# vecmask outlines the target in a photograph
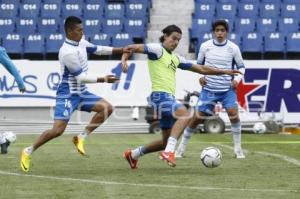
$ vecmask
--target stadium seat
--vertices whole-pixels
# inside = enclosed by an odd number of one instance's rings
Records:
[[[210,32],[211,31],[212,21],[211,19],[192,19],[192,27],[190,33],[192,39],[196,39],[198,38],[200,33],[206,32]]]
[[[229,3],[234,4],[238,4],[239,2],[239,0],[218,0],[219,3],[225,3],[225,4]]]
[[[133,38],[139,38],[143,40],[144,40],[145,37],[147,32],[146,28],[146,24],[140,19],[126,19],[124,23],[124,31],[128,33]]]
[[[261,0],[262,3],[273,3],[280,4],[281,2],[281,0]]]
[[[23,0],[21,5],[20,6],[20,17],[23,18],[37,18],[39,15],[41,3],[40,0]]]
[[[259,8],[258,4],[252,3],[240,3],[238,6],[238,16],[241,18],[256,18],[258,15],[258,8]]]
[[[12,18],[0,18],[0,36],[2,35],[11,34],[15,32],[15,20]]]
[[[241,35],[239,34],[234,33],[230,33],[228,37],[228,39],[237,45],[241,48]]]
[[[7,34],[2,40],[2,44],[5,49],[6,47],[6,51],[9,53],[18,54],[22,54],[23,52],[23,39],[21,35],[19,34]]]
[[[121,47],[129,45],[133,43],[133,40],[131,36],[127,33],[119,33],[115,35],[112,38],[112,46],[117,47]]]
[[[62,45],[64,41],[64,35],[62,34],[50,34],[50,35],[46,37],[46,53],[58,53],[60,48]]]
[[[260,3],[260,0],[240,0],[240,3],[245,3],[258,4]]]
[[[16,29],[17,33],[19,33],[25,36],[30,34],[34,34],[36,33],[37,21],[35,18],[20,18],[19,20],[18,18],[16,25]]]
[[[2,4],[0,0],[0,18],[15,18],[17,16],[20,3],[19,5],[18,1],[4,0],[2,0]]]
[[[52,17],[50,18],[54,17],[56,18],[60,16],[61,12],[61,5],[60,1],[56,0],[44,0],[44,2],[45,3],[41,4],[41,17]]]
[[[147,5],[140,3],[130,3],[126,4],[126,14],[127,18],[146,18],[148,15]]]
[[[194,0],[196,4],[197,3],[201,3],[208,4],[208,3],[212,4],[216,4],[217,2],[217,0]]]
[[[33,35],[29,35],[24,38],[24,52],[25,54],[28,53],[43,54],[45,50],[44,40],[44,36],[40,34],[35,34]]]
[[[235,31],[236,33],[240,33],[253,32],[255,29],[255,19],[251,18],[237,18],[235,21]]]
[[[105,17],[108,18],[116,18],[120,19],[124,18],[125,12],[125,8],[124,4],[118,3],[110,3],[105,6]]]
[[[84,19],[84,29],[85,33],[90,34],[96,34],[100,33],[101,29],[101,20],[99,19]]]
[[[227,3],[228,4],[223,3],[225,4],[218,3],[216,7],[216,14],[217,18],[228,18],[232,19],[235,18],[237,9],[237,4]]]
[[[37,32],[42,34],[45,35],[55,34],[58,30],[59,24],[59,18],[39,18],[38,26],[38,30]]]
[[[292,3],[292,4],[296,3],[300,3],[299,0],[282,0],[283,3]]]
[[[280,53],[284,54],[285,50],[285,39],[283,34],[278,32],[274,32],[270,33],[267,33],[264,38],[264,49],[265,53],[272,52]]]
[[[277,28],[277,19],[267,18],[258,18],[256,22],[257,26],[257,31],[264,35],[265,33],[270,32],[276,32]]]
[[[151,8],[152,2],[152,0],[128,0],[129,5],[130,4],[134,3],[132,4],[143,3],[141,4],[146,5],[147,8]]]
[[[282,3],[281,6],[281,17],[286,17],[299,18],[300,16],[300,1],[297,3],[292,4],[290,3]]]
[[[286,51],[289,52],[295,52],[300,53],[300,33],[298,32],[294,33],[289,33],[286,38],[286,43],[287,41],[286,45],[287,45]]]
[[[261,59],[262,54],[263,50],[263,37],[258,33],[247,33],[242,35],[242,46],[243,56],[248,59]]]
[[[260,17],[263,18],[275,18],[279,16],[280,12],[280,4],[278,3],[261,3],[260,6]]]
[[[117,19],[104,19],[102,26],[103,24],[103,32],[106,33],[110,34],[122,32],[123,28],[123,20],[121,19],[115,18]]]
[[[81,17],[82,14],[83,0],[65,0],[63,4],[62,11],[63,17],[65,18],[69,16],[74,16]]]
[[[280,18],[279,20],[278,27],[279,31],[284,33],[297,32],[299,29],[299,25],[298,25],[300,21],[299,20],[298,18]]]
[[[96,34],[92,36],[89,37],[90,42],[96,45],[106,46],[110,46],[111,44],[111,36],[108,34],[103,33],[101,34]]]
[[[209,18],[214,17],[215,14],[216,4],[208,3],[196,3],[195,6],[194,15],[193,13],[193,18]]]
[[[91,19],[94,18],[98,19],[102,19],[104,14],[105,1],[90,0],[88,1],[86,1],[85,5],[84,3],[83,14],[84,18],[89,19],[87,18]]]
[[[211,32],[206,32],[208,33],[201,33],[199,34],[197,39],[196,42],[195,51],[197,57],[199,50],[199,49],[202,43],[213,38],[213,36]]]

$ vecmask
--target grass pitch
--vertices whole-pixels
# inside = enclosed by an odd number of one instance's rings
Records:
[[[243,135],[243,148],[247,150],[246,159],[234,159],[231,147],[232,134],[221,134],[217,135],[205,134],[197,134],[193,136],[187,150],[185,158],[178,160],[176,168],[171,168],[158,159],[158,153],[149,154],[139,159],[139,170],[130,170],[127,162],[123,159],[122,154],[125,149],[145,144],[160,137],[160,135],[138,134],[94,134],[89,137],[86,143],[86,151],[89,157],[83,157],[77,153],[71,141],[72,135],[64,135],[48,143],[33,154],[31,170],[27,175],[20,171],[19,158],[21,149],[31,144],[38,135],[19,135],[16,143],[12,144],[7,155],[0,155],[0,199],[28,198],[33,199],[37,198],[58,199],[70,198],[75,199],[93,198],[110,199],[126,199],[157,198],[161,199],[174,198],[197,199],[201,198],[210,199],[239,199],[258,198],[265,199],[300,198],[300,136],[294,135],[281,135],[267,134],[259,135],[247,134]],[[217,146],[223,152],[223,160],[221,166],[213,169],[205,168],[201,163],[199,157],[201,150],[209,146]]]

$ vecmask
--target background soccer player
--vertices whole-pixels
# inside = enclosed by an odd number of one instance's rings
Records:
[[[4,48],[0,46],[0,62],[7,70],[10,74],[14,76],[15,80],[17,83],[19,90],[21,93],[25,92],[26,88],[25,87],[24,82],[22,78],[16,68],[14,64],[7,54],[5,48]],[[0,138],[1,154],[5,154],[9,151],[7,150],[10,144],[10,142],[9,141],[5,139],[5,137],[0,134]]]
[[[162,30],[163,34],[160,38],[161,43],[129,45],[129,48],[133,50],[134,53],[143,53],[148,55],[148,64],[152,86],[152,92],[150,97],[151,103],[157,113],[160,120],[160,126],[162,129],[162,139],[153,142],[147,145],[139,147],[133,150],[128,150],[124,152],[124,156],[127,160],[131,168],[133,169],[137,168],[137,161],[140,156],[149,153],[163,150],[167,146],[166,151],[161,154],[161,158],[165,159],[171,166],[175,166],[174,151],[175,148],[174,143],[182,132],[189,120],[189,113],[185,107],[174,99],[176,83],[175,75],[177,68],[188,70],[198,73],[205,74],[227,74],[232,75],[238,71],[217,69],[210,67],[194,64],[175,54],[173,52],[176,48],[181,38],[182,32],[180,28],[175,25],[170,25]],[[124,72],[126,72],[128,67],[126,62],[130,55],[130,53],[124,53],[122,57],[122,67]],[[172,153],[170,153],[170,148],[174,148]]]
[[[74,137],[73,141],[79,153],[83,155],[85,154],[84,145],[84,139],[109,117],[113,110],[112,105],[104,99],[88,91],[87,88],[86,83],[114,83],[119,79],[113,75],[109,75],[102,77],[96,75],[88,74],[87,53],[93,53],[99,55],[121,54],[123,52],[123,48],[115,48],[103,46],[96,46],[83,39],[83,27],[81,19],[70,15],[65,21],[65,27],[66,39],[59,51],[59,58],[62,74],[62,80],[57,91],[54,119],[54,123],[52,129],[46,131],[41,134],[32,146],[26,148],[22,151],[21,162],[21,169],[26,172],[29,171],[30,163],[30,157],[33,152],[41,146],[50,140],[61,135],[64,131],[72,114],[75,110],[79,110],[89,112],[96,112],[90,122],[82,133]]]
[[[225,20],[217,20],[213,23],[212,27],[215,38],[205,42],[200,47],[197,63],[202,64],[210,65],[216,68],[229,69],[236,65],[237,69],[241,71],[241,74],[234,76],[226,75],[218,76],[208,75],[200,79],[203,88],[199,97],[198,106],[193,118],[185,130],[181,141],[176,152],[176,157],[181,157],[185,151],[189,139],[199,123],[203,123],[206,116],[212,115],[214,107],[217,102],[222,102],[223,107],[225,108],[229,117],[231,124],[234,146],[235,158],[246,158],[241,147],[241,126],[239,117],[236,90],[238,84],[242,78],[245,72],[245,68],[239,47],[231,41],[227,40],[228,24]]]

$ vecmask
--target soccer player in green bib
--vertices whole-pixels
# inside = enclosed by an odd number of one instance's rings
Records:
[[[130,149],[126,150],[123,155],[130,165],[131,169],[136,169],[139,157],[149,153],[165,150],[160,153],[160,158],[165,161],[172,167],[176,166],[174,155],[174,152],[177,141],[190,119],[190,115],[187,109],[180,103],[178,103],[174,97],[176,85],[176,78],[175,76],[177,68],[203,74],[210,74],[219,75],[226,74],[233,75],[240,72],[236,70],[224,70],[206,66],[191,63],[184,58],[172,52],[176,49],[182,35],[182,32],[180,28],[175,25],[169,25],[162,30],[163,35],[160,38],[160,43],[142,44],[136,44],[127,46],[133,51],[130,53],[124,53],[122,57],[122,66],[123,72],[127,72],[128,66],[126,62],[132,53],[143,53],[148,55],[148,65],[152,86],[152,92],[150,96],[150,102],[159,118],[162,131],[162,139],[153,142],[143,146],[138,147],[132,150]]]

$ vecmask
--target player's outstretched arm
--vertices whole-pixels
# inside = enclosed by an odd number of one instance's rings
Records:
[[[119,78],[113,75],[107,75],[103,77],[99,77],[94,75],[88,75],[90,74],[84,75],[86,74],[81,74],[77,76],[76,77],[77,81],[81,83],[116,83],[114,82],[119,81]]]
[[[192,71],[200,74],[209,75],[224,75],[222,74],[233,75],[240,74],[242,73],[238,70],[225,70],[216,68],[203,65],[193,64],[191,68],[189,69]]]
[[[124,50],[123,53],[121,60],[122,64],[122,70],[125,74],[127,72],[128,68],[127,61],[133,53],[144,53],[144,45],[142,44],[132,44],[134,45],[130,45],[125,47],[126,51]]]

